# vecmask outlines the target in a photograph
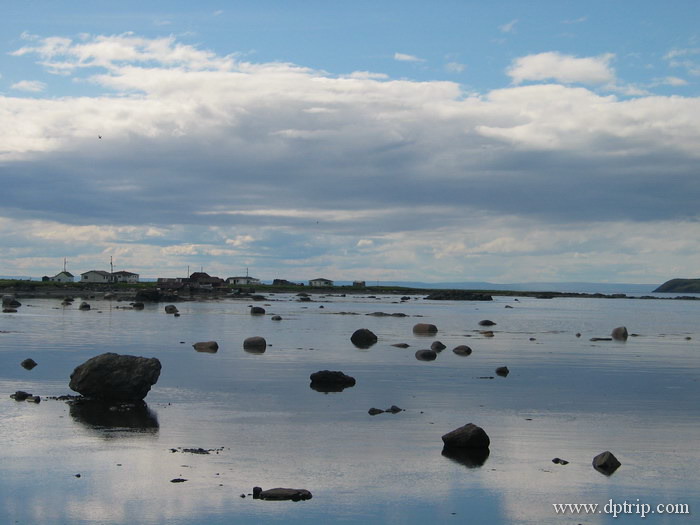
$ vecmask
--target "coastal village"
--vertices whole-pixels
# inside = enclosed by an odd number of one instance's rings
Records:
[[[192,273],[187,277],[159,277],[156,281],[157,287],[166,290],[175,290],[187,287],[192,288],[210,289],[223,288],[229,286],[248,286],[261,284],[261,280],[248,275],[223,278],[216,276],[212,276],[205,272],[201,271]],[[81,273],[77,282],[75,275],[63,268],[64,270],[53,276],[42,276],[42,282],[69,283],[78,282],[88,284],[136,284],[140,282],[140,274],[123,270],[117,271],[91,270]],[[308,286],[312,288],[329,288],[334,286],[334,281],[326,278],[315,278],[308,281]],[[282,279],[273,279],[272,285],[288,286],[295,285],[304,287],[304,283],[297,283]],[[365,281],[353,281],[353,287],[365,287]]]

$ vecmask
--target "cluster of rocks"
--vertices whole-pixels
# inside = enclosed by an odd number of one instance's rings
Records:
[[[35,403],[39,403],[41,400],[40,396],[36,395],[23,391],[17,391],[9,396],[16,401],[25,401]]]

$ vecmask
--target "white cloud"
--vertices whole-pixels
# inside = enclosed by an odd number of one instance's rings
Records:
[[[73,40],[35,39],[15,57],[39,56],[49,68],[61,63],[77,78],[85,78],[115,95],[52,98],[0,96],[0,181],[4,190],[0,210],[0,243],[11,248],[0,255],[3,271],[39,263],[47,274],[65,254],[91,269],[112,252],[141,275],[183,275],[186,265],[204,265],[221,274],[244,259],[263,278],[308,276],[307,271],[337,279],[354,271],[370,279],[424,279],[428,267],[434,280],[473,279],[511,281],[558,277],[549,270],[558,267],[560,277],[579,280],[603,267],[610,279],[623,270],[619,260],[640,275],[663,276],[665,259],[672,256],[690,275],[700,259],[692,240],[697,238],[697,174],[700,110],[699,98],[646,96],[626,101],[567,83],[613,76],[606,59],[584,59],[555,55],[556,79],[566,83],[515,86],[476,95],[468,94],[455,82],[415,82],[366,73],[337,76],[291,64],[243,62],[180,44],[173,39],[144,39],[133,36],[97,37],[87,35]],[[531,79],[539,69],[525,61],[517,79]]]
[[[595,57],[588,57],[580,58],[555,52],[544,52],[515,59],[507,72],[515,84],[520,84],[526,81],[539,81],[552,80],[564,83],[579,83],[597,85],[615,83],[615,71],[609,66],[615,55],[610,53]]]
[[[413,62],[425,62],[425,59],[423,59],[413,55],[401,53],[396,52],[393,58],[398,61]]]
[[[30,92],[37,93],[44,91],[47,87],[45,83],[40,81],[33,81],[25,80],[12,84],[11,88],[14,90]]]
[[[515,19],[503,25],[499,26],[499,30],[504,33],[510,33],[515,31],[515,27],[519,20]]]
[[[458,62],[449,62],[445,65],[445,69],[450,72],[457,73],[461,73],[465,71],[467,67],[466,65]]]

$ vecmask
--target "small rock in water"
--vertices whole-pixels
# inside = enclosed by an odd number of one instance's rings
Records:
[[[17,401],[23,401],[33,395],[24,391],[17,391],[9,396]]]
[[[413,333],[418,334],[434,334],[438,332],[438,328],[434,324],[424,323],[417,323],[413,328]]]
[[[464,356],[468,356],[472,353],[472,349],[468,346],[464,345],[459,345],[453,349],[453,352],[458,355]]]
[[[248,352],[253,353],[261,354],[265,352],[267,345],[265,338],[258,336],[253,336],[245,339],[243,345],[244,350]]]
[[[496,374],[502,377],[506,377],[509,373],[509,371],[508,367],[504,366],[500,367],[499,366],[496,370]]]
[[[218,351],[219,346],[216,341],[206,341],[204,342],[197,342],[192,345],[194,349],[198,352],[215,353]]]
[[[187,481],[187,479],[181,478],[175,478],[169,481],[172,483],[182,483]]]
[[[442,342],[438,341],[434,341],[431,345],[431,350],[436,351],[434,352],[439,352],[445,349],[447,347]]]
[[[569,461],[556,457],[552,459],[552,462],[556,464],[565,465],[569,464]]]
[[[279,488],[267,489],[269,490],[263,490],[259,487],[254,487],[253,492],[253,498],[256,499],[276,501],[304,501],[312,498],[311,492],[305,489]]]
[[[611,335],[613,339],[622,341],[627,340],[628,336],[629,335],[626,327],[622,326],[613,329]]]
[[[482,428],[472,423],[469,423],[442,436],[443,443],[446,447],[455,448],[488,448],[490,445],[490,438]]]
[[[416,351],[415,356],[417,360],[424,361],[433,361],[437,358],[437,354],[435,351],[427,349],[424,349]]]
[[[496,324],[496,323],[492,321],[487,319],[488,320],[483,320],[478,323],[481,326],[495,326]]]
[[[376,408],[373,407],[368,410],[369,415],[373,415],[372,416],[384,413],[384,410],[383,410]]]
[[[378,339],[376,335],[370,330],[365,328],[357,329],[351,336],[351,341],[356,347],[363,348],[368,348],[376,343]]]
[[[29,358],[27,358],[21,362],[21,366],[26,369],[30,370],[37,366],[37,364],[33,359]]]

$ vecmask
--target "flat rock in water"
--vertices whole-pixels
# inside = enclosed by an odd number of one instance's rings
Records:
[[[354,386],[356,383],[356,379],[340,371],[336,371],[322,370],[314,373],[310,375],[311,382],[310,387],[315,390],[323,392],[340,392],[346,388]]]
[[[259,487],[254,487],[253,492],[253,498],[257,499],[275,501],[301,501],[308,500],[312,498],[311,492],[305,489],[281,488],[276,488],[265,490],[263,490]]]

